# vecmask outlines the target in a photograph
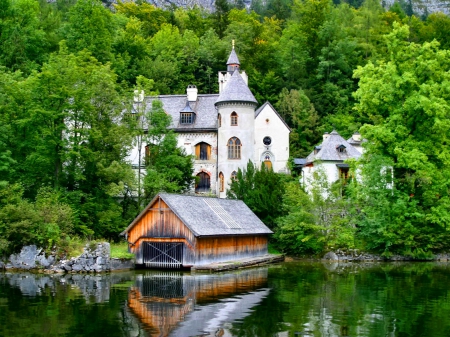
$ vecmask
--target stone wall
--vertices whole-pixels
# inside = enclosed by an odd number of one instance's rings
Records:
[[[6,263],[0,261],[0,269],[34,270],[52,273],[63,273],[67,272],[74,273],[78,273],[95,272],[95,273],[129,269],[134,269],[134,260],[110,258],[110,244],[106,242],[102,243],[90,244],[86,245],[83,252],[80,256],[69,259],[58,260],[56,256],[51,254],[47,256],[43,250],[33,245],[23,247],[20,253],[11,255]]]
[[[356,249],[343,250],[337,249],[339,250],[328,252],[323,256],[322,260],[326,261],[335,262],[376,262],[391,261],[389,262],[398,261],[412,261],[416,260],[407,256],[394,255],[389,258],[379,255],[360,251]],[[430,260],[444,262],[450,261],[450,253],[441,253],[436,255]]]

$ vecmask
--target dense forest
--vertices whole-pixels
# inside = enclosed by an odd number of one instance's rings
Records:
[[[324,131],[335,129],[346,138],[357,130],[368,140],[365,154],[360,162],[350,164],[363,177],[340,185],[327,186],[320,178],[311,193],[305,194],[295,177],[285,177],[249,166],[239,174],[230,196],[242,198],[275,231],[274,243],[279,249],[294,254],[313,254],[339,247],[372,250],[388,255],[398,253],[424,258],[450,247],[450,153],[447,145],[450,135],[450,33],[450,18],[441,13],[416,18],[405,1],[397,2],[386,12],[376,0],[337,3],[325,0],[284,0],[254,1],[250,11],[239,0],[232,6],[224,0],[216,0],[216,12],[210,13],[198,8],[157,8],[144,2],[120,2],[109,9],[97,0],[58,0],[54,2],[30,0],[0,0],[0,253],[10,252],[27,243],[37,243],[43,246],[68,245],[73,237],[119,239],[117,235],[136,215],[145,201],[157,190],[184,191],[191,181],[186,175],[193,162],[177,149],[174,137],[167,129],[168,122],[158,106],[154,107],[155,134],[145,136],[165,140],[146,164],[150,173],[143,185],[147,191],[142,201],[136,202],[137,181],[126,159],[134,140],[145,135],[130,115],[134,89],[145,89],[146,93],[172,94],[183,93],[188,84],[196,84],[201,94],[218,92],[217,71],[223,69],[234,38],[242,67],[249,76],[249,86],[259,102],[270,101],[291,127],[290,152],[292,157],[304,157],[320,140]],[[386,188],[386,166],[394,169],[394,188]]]

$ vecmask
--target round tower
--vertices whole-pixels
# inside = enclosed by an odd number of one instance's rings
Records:
[[[233,174],[237,173],[239,168],[244,169],[249,161],[254,162],[254,136],[255,110],[257,102],[238,70],[239,69],[235,69],[215,104],[218,114],[218,119],[219,123],[218,128],[218,187],[219,197],[226,197],[226,191],[229,187]]]

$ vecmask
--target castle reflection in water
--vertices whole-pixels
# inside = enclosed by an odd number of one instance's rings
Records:
[[[251,313],[251,308],[260,303],[269,293],[270,289],[267,288],[268,268],[243,270],[235,273],[201,275],[178,272],[165,272],[149,271],[143,274],[137,274],[135,284],[130,289],[127,303],[127,307],[132,316],[138,319],[143,330],[152,336],[231,336],[227,328],[231,322],[242,319]]]

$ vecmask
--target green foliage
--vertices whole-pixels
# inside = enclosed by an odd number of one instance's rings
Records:
[[[275,233],[278,247],[283,251],[292,254],[317,254],[329,248],[354,248],[354,239],[356,228],[352,223],[348,214],[350,212],[352,203],[350,199],[343,197],[343,185],[339,181],[333,184],[329,183],[324,173],[318,170],[315,179],[308,183],[308,192],[302,189],[298,182],[292,182],[286,185],[282,206],[285,214],[276,220],[278,226]]]
[[[43,248],[50,249],[61,242],[61,239],[73,234],[73,213],[70,207],[65,203],[61,201],[61,196],[56,193],[50,188],[44,188],[40,189],[35,202],[30,202],[22,198],[23,190],[19,185],[8,185],[0,189],[0,255],[4,255],[16,252],[23,246],[29,244],[36,244]]]
[[[317,219],[312,222],[328,233],[308,251],[349,242],[354,229],[349,223],[358,223],[358,239],[365,247],[389,254],[393,251],[420,256],[447,246],[448,211],[447,130],[448,109],[447,84],[450,18],[442,13],[433,13],[422,20],[413,14],[410,1],[398,1],[386,12],[377,1],[281,0],[253,1],[250,13],[244,9],[242,1],[217,1],[215,13],[208,13],[200,8],[158,8],[145,2],[118,2],[112,12],[98,0],[58,0],[54,2],[31,0],[1,0],[0,6],[0,188],[21,185],[22,196],[5,208],[18,219],[22,208],[24,219],[11,221],[24,231],[18,242],[29,240],[28,229],[36,222],[34,208],[40,189],[51,186],[54,194],[71,207],[73,214],[73,232],[82,237],[104,237],[117,240],[117,235],[134,216],[142,200],[135,200],[135,177],[125,159],[133,139],[143,128],[123,118],[127,92],[145,87],[146,93],[183,94],[188,84],[196,84],[200,93],[216,93],[218,88],[216,74],[223,69],[234,38],[243,70],[249,75],[250,88],[260,104],[269,99],[291,128],[290,156],[302,157],[308,154],[324,130],[337,128],[345,138],[361,127],[369,145],[363,179],[373,184],[372,190],[361,187],[345,193],[354,201],[355,209],[340,205],[341,199],[323,201],[325,206],[335,204],[346,209],[344,217],[331,216],[334,222],[325,225]],[[160,190],[182,192],[192,183],[192,160],[177,148],[175,135],[166,129],[170,122],[157,106],[146,142],[151,148],[145,185],[147,200]],[[278,178],[263,178],[262,170],[253,170],[253,184],[259,184],[257,189],[241,195],[272,228],[282,213],[280,205],[284,192],[264,187],[264,183],[275,186]],[[383,165],[391,165],[395,173],[394,189],[377,193]],[[50,223],[40,232],[41,241],[57,237],[59,228]],[[335,212],[332,207],[323,206],[326,214]],[[318,199],[312,201],[317,209],[323,203]]]
[[[408,27],[394,23],[395,30],[386,38],[388,53],[387,61],[376,64],[370,63],[356,71],[355,75],[360,79],[358,90],[355,94],[359,101],[356,109],[372,123],[364,126],[361,131],[369,140],[364,158],[363,176],[365,180],[360,189],[361,211],[365,216],[361,217],[360,232],[370,248],[386,252],[424,252],[441,250],[448,246],[450,218],[449,178],[450,176],[448,138],[450,131],[448,120],[450,101],[450,88],[449,84],[450,56],[448,50],[440,50],[438,42],[418,44],[408,42]],[[383,185],[386,168],[392,168],[394,180],[390,189]]]
[[[319,131],[319,118],[313,105],[303,90],[291,90],[289,91],[284,87],[280,94],[280,99],[277,108],[284,120],[293,127],[293,128],[290,134],[290,155],[293,157],[306,157],[310,152],[313,145],[317,143],[322,132]]]
[[[275,225],[275,220],[281,213],[280,207],[284,189],[284,180],[282,175],[273,172],[272,168],[267,168],[263,163],[258,170],[250,160],[245,170],[238,169],[236,179],[232,181],[229,190],[227,190],[227,198],[242,200],[268,227],[273,229]]]
[[[70,51],[75,52],[83,50],[87,50],[97,59],[102,62],[110,61],[112,57],[111,53],[115,28],[112,14],[109,10],[105,8],[100,0],[78,0],[73,7],[69,9],[68,21],[64,27],[64,34]]]

